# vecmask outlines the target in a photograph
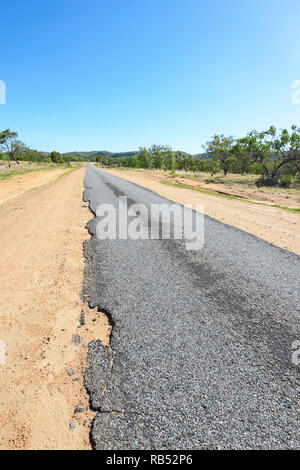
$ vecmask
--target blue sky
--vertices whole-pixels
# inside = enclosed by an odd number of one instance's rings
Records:
[[[164,144],[193,153],[202,152],[202,146],[215,132],[240,136],[250,130],[267,128],[271,124],[282,127],[300,123],[300,105],[292,104],[292,82],[300,79],[300,0],[87,0],[83,1],[73,0],[16,0],[12,2],[1,2],[0,32],[1,44],[0,80],[5,81],[7,88],[7,105],[0,105],[0,130],[8,127],[19,132],[20,139],[33,148],[49,151],[98,150],[124,151],[134,150],[143,145]]]

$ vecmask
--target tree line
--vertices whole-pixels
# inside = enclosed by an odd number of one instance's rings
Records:
[[[210,172],[212,176],[219,172],[223,172],[225,176],[230,172],[243,174],[250,173],[258,175],[257,186],[288,186],[292,183],[300,181],[300,128],[294,125],[289,129],[278,130],[273,126],[262,132],[252,131],[242,138],[236,139],[231,136],[215,135],[204,145],[204,153],[196,156],[191,155],[181,151],[174,151],[170,146],[158,145],[153,145],[149,148],[141,147],[136,155],[116,158],[109,157],[104,155],[97,156],[96,160],[99,164],[110,167],[142,168],[149,169],[158,169],[173,172],[180,170],[198,172]],[[85,157],[69,154],[63,155],[56,151],[49,153],[31,149],[18,139],[18,134],[9,129],[0,132],[0,159],[7,160],[9,165],[12,160],[19,164],[19,161],[68,164],[72,161],[85,161]]]
[[[51,153],[39,151],[28,147],[22,141],[18,140],[18,133],[10,130],[11,129],[0,131],[0,159],[7,161],[10,167],[12,161],[18,164],[21,161],[27,161],[33,163],[47,163],[70,164],[70,161],[84,161],[84,159],[78,156],[68,155],[63,155],[56,151],[51,152]]]
[[[237,139],[231,136],[215,135],[204,146],[205,151],[202,155],[193,156],[181,151],[173,151],[170,146],[154,145],[149,148],[141,147],[135,156],[119,158],[113,158],[101,155],[95,158],[99,164],[110,167],[118,167],[156,169],[174,172],[176,169],[197,172],[210,172],[212,176],[221,171],[225,176],[230,172],[243,174],[250,173],[259,175],[256,186],[281,186],[286,187],[295,181],[300,182],[300,127],[292,126],[290,130],[286,129],[279,130],[272,126],[267,131],[251,131],[244,137]]]

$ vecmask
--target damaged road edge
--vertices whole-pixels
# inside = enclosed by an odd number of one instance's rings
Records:
[[[94,261],[93,251],[96,242],[95,237],[96,216],[90,205],[90,188],[87,187],[85,178],[85,189],[83,193],[83,201],[89,203],[89,208],[94,217],[87,223],[86,228],[91,237],[83,242],[83,252],[85,263],[82,291],[82,300],[88,305],[89,309],[95,309],[106,316],[111,329],[108,345],[104,345],[100,339],[95,339],[88,344],[88,355],[86,359],[86,367],[84,377],[84,385],[90,397],[90,406],[91,410],[101,412],[102,410],[103,397],[112,373],[113,361],[113,352],[110,343],[114,325],[114,321],[111,313],[107,311],[99,305],[93,305],[90,299],[92,298],[90,290],[93,285],[92,278],[93,280],[96,267]],[[92,421],[90,433],[90,439],[92,447],[95,448],[95,443],[92,436],[92,432],[94,421]]]

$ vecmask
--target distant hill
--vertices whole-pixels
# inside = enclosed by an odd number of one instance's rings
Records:
[[[95,160],[96,156],[101,156],[114,158],[129,157],[136,155],[139,151],[120,152],[114,153],[109,151],[105,151],[103,150],[101,151],[81,151],[67,152],[62,155],[67,156],[76,156],[81,157],[89,161]],[[200,153],[198,154],[192,155],[192,158],[211,159],[213,154],[209,153]],[[184,155],[189,155],[188,153],[181,151],[179,152]]]
[[[87,152],[83,151],[82,152],[76,151],[72,152],[67,152],[62,155],[67,156],[76,156],[85,158],[87,160],[93,160],[98,156],[102,156],[109,157],[113,158],[128,157],[136,155],[139,151],[123,152],[115,153],[107,151],[91,151]]]
[[[193,155],[192,157],[195,158],[199,158],[203,160],[211,159],[212,157],[212,152],[204,152],[206,153],[201,153]]]
[[[177,151],[177,153],[179,153],[184,156],[190,156],[194,159],[200,159],[204,160],[211,159],[212,157],[212,152],[206,153],[208,152],[203,153],[193,154],[189,154],[185,152],[181,151]]]
[[[138,154],[138,151],[133,151],[129,152],[125,152],[115,153],[111,154],[112,159],[113,158],[130,157],[131,157]]]

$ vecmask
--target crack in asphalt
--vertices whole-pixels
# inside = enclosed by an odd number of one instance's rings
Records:
[[[205,246],[197,252],[187,252],[183,242],[176,240],[97,240],[96,226],[99,219],[95,216],[87,225],[92,238],[84,243],[86,262],[84,277],[84,296],[91,308],[97,307],[108,314],[113,327],[109,348],[96,340],[89,344],[88,365],[85,376],[85,384],[90,394],[92,408],[99,411],[92,425],[91,440],[95,449],[212,449],[216,448],[263,449],[300,448],[298,413],[299,407],[299,369],[291,361],[291,346],[294,340],[300,337],[299,318],[299,257],[242,231],[205,216]],[[126,195],[131,202],[149,205],[153,203],[173,204],[153,192],[88,166],[85,181],[84,200],[88,202],[94,216],[100,203],[112,203],[117,210],[119,195]]]

